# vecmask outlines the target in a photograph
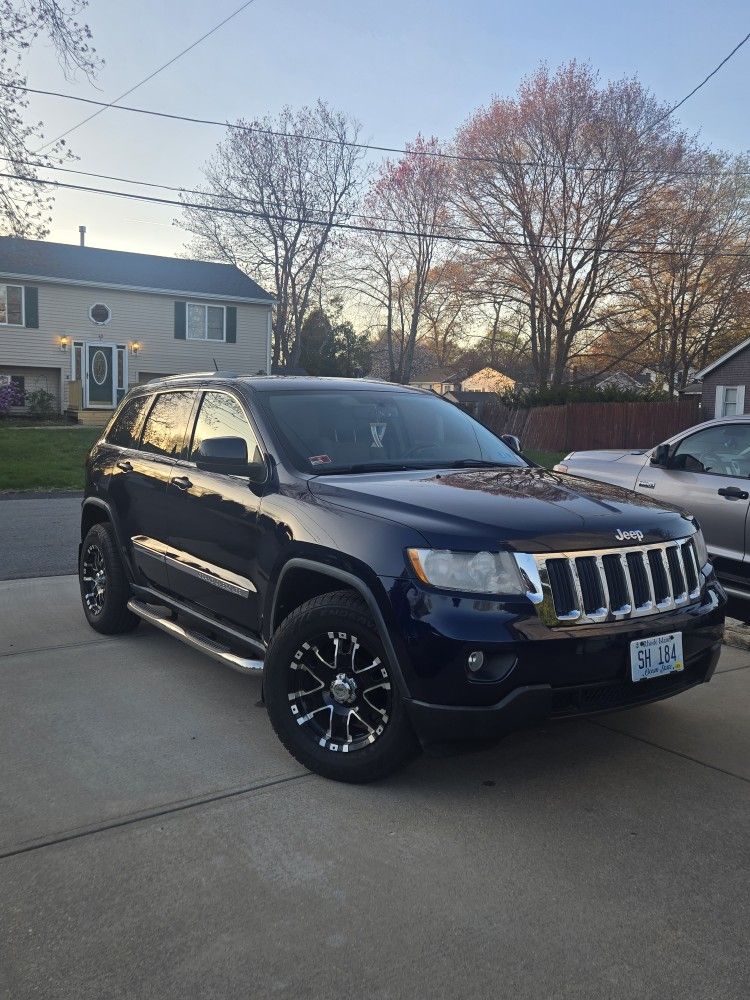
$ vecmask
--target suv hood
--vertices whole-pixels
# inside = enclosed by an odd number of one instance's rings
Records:
[[[677,510],[612,485],[559,475],[537,468],[437,470],[320,476],[309,480],[309,488],[318,500],[394,521],[417,530],[429,545],[438,548],[506,547],[520,551],[537,552],[613,547],[639,543],[640,537],[618,539],[617,533],[641,532],[644,542],[657,542],[685,536],[694,530],[692,519]]]

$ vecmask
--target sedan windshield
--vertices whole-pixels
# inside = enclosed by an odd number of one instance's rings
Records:
[[[457,407],[435,395],[387,389],[339,389],[269,391],[259,394],[267,414],[296,469],[317,474],[454,467],[527,466],[526,462],[487,429]]]

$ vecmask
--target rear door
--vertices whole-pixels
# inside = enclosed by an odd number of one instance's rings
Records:
[[[168,492],[170,517],[168,570],[170,588],[173,593],[232,623],[254,632],[259,631],[258,566],[260,491],[246,477],[199,470],[193,459],[203,440],[220,437],[243,437],[251,460],[259,444],[244,404],[236,394],[223,390],[206,390],[200,400],[187,458],[173,463]]]
[[[750,423],[730,423],[704,428],[681,439],[672,451],[669,467],[649,466],[638,479],[649,483],[648,493],[654,497],[684,508],[696,515],[704,532],[709,550],[719,573],[742,576],[746,549],[747,516],[750,505]]]
[[[164,555],[168,540],[170,516],[167,488],[173,463],[185,456],[187,434],[197,393],[188,390],[157,393],[151,400],[137,446],[123,452],[114,464],[109,493],[118,515],[126,545],[130,547],[131,558],[142,583],[166,589],[168,581]]]

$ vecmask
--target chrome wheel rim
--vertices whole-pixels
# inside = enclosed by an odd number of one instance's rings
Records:
[[[310,741],[331,752],[351,753],[366,748],[382,737],[392,713],[392,693],[389,673],[382,660],[355,636],[346,632],[326,632],[300,644],[290,664],[288,696],[291,713],[300,729]]]
[[[103,552],[97,544],[90,544],[85,551],[82,567],[82,586],[84,602],[89,612],[94,615],[102,614],[106,597],[107,582],[105,562]]]

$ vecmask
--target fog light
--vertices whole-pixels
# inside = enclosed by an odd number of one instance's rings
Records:
[[[468,667],[471,672],[478,672],[482,668],[484,661],[484,654],[480,651],[473,651],[468,658]]]

